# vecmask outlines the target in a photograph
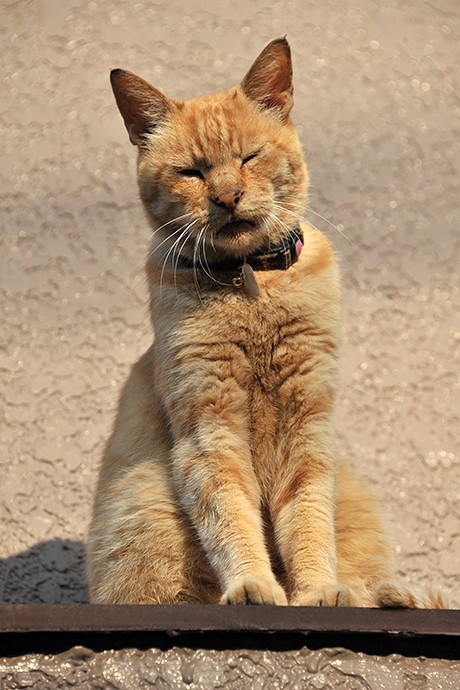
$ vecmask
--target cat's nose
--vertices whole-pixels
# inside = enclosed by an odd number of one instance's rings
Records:
[[[243,191],[236,189],[231,191],[222,193],[218,195],[211,196],[210,199],[213,203],[222,208],[229,210],[233,210],[236,206],[243,195]]]

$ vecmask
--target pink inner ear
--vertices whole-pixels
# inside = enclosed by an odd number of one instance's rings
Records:
[[[296,241],[295,248],[297,256],[298,257],[299,257],[302,251],[303,247],[303,245],[300,239]]]

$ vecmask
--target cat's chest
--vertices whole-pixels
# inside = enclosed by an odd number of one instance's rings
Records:
[[[213,311],[204,318],[201,331],[207,335],[210,353],[215,352],[217,357],[221,352],[224,357],[234,357],[235,365],[246,371],[249,385],[257,386],[266,393],[276,393],[284,379],[296,371],[301,362],[311,356],[312,351],[322,347],[322,343],[333,340],[334,323],[329,321],[317,310],[313,310],[307,298],[287,299],[281,294],[278,299],[274,298],[250,302],[241,300],[234,303],[229,309]]]
[[[271,311],[263,314],[257,314],[235,325],[227,335],[229,341],[233,340],[235,346],[243,352],[248,366],[251,370],[253,382],[266,392],[277,388],[284,369],[294,362],[301,354],[300,350],[308,347],[308,336],[309,324],[303,319],[301,314],[295,315],[275,314]]]
[[[279,392],[285,381],[299,375],[304,377],[309,367],[303,364],[315,361],[317,353],[335,354],[338,325],[338,292],[334,274],[322,272],[321,276],[300,271],[296,266],[288,273],[273,277],[267,275],[266,284],[261,283],[261,296],[254,299],[236,291],[216,291],[199,300],[193,290],[179,295],[181,299],[162,300],[153,314],[156,337],[157,369],[164,383],[164,390],[175,390],[182,381],[192,382],[188,388],[195,396],[213,380],[216,388],[229,379],[234,379],[240,390],[247,390],[250,398],[254,390],[258,390],[276,402]]]

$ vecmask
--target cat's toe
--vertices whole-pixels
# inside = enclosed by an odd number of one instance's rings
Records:
[[[317,589],[297,594],[290,599],[290,604],[295,606],[336,607],[357,607],[364,606],[359,596],[354,593],[347,585],[332,584],[326,585]]]
[[[260,576],[246,576],[237,580],[234,584],[230,586],[221,599],[221,604],[250,605],[287,605],[287,600],[284,591],[276,581]]]

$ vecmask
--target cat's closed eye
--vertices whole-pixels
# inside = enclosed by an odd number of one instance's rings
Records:
[[[242,166],[246,164],[250,161],[254,159],[258,154],[258,152],[255,152],[251,154],[242,159]]]
[[[181,176],[193,178],[204,179],[204,176],[199,169],[185,168],[187,169],[182,169],[177,172],[181,175]]]

